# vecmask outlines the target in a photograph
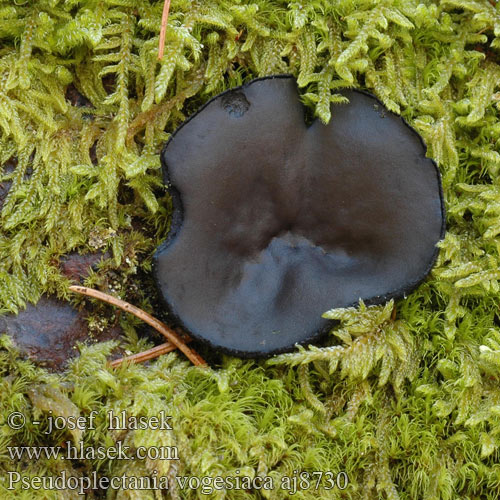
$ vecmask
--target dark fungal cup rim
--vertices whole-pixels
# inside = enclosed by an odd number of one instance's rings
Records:
[[[289,74],[279,74],[256,78],[242,85],[225,90],[210,99],[173,131],[162,150],[161,159],[162,171],[164,182],[172,198],[172,216],[170,230],[166,238],[158,247],[153,256],[153,272],[155,281],[160,292],[160,300],[173,323],[189,332],[193,338],[214,349],[224,353],[242,358],[267,358],[282,353],[291,351],[298,345],[304,345],[318,341],[325,336],[336,322],[332,320],[325,320],[325,326],[302,340],[268,352],[256,351],[243,351],[218,345],[186,328],[180,317],[174,313],[170,305],[161,292],[161,286],[158,274],[158,255],[171,244],[176,237],[183,223],[183,207],[181,194],[175,186],[171,184],[165,154],[170,143],[181,129],[200,114],[213,102],[220,99],[225,95],[245,89],[255,83],[267,80],[282,79],[296,80],[294,76]],[[446,231],[446,216],[444,196],[440,171],[435,161],[427,156],[427,146],[420,134],[401,116],[389,110],[378,97],[363,89],[348,89],[349,91],[365,95],[373,99],[383,108],[385,113],[389,113],[400,120],[413,134],[417,136],[423,148],[424,157],[432,163],[437,180],[440,202],[441,228],[438,242],[444,238]],[[392,299],[396,299],[406,296],[419,286],[426,278],[434,266],[440,249],[435,245],[433,253],[425,270],[420,277],[402,287],[393,290],[385,294],[371,297],[362,301],[367,305],[376,305],[384,303]],[[343,307],[355,307],[359,305],[359,300]],[[319,119],[315,118],[307,127],[308,129]]]

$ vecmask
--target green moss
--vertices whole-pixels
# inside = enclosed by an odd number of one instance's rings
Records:
[[[93,471],[102,476],[177,476],[271,476],[276,483],[297,471],[346,471],[350,481],[346,489],[297,491],[293,498],[494,499],[500,482],[500,333],[498,317],[500,265],[500,6],[486,0],[411,1],[323,0],[306,1],[256,0],[172,1],[164,60],[156,58],[163,1],[141,0],[47,0],[16,2],[0,0],[0,181],[10,188],[0,216],[0,312],[16,311],[46,292],[68,299],[67,282],[58,271],[57,258],[73,250],[110,249],[112,258],[86,281],[105,290],[112,285],[118,295],[158,314],[149,276],[152,252],[168,232],[170,204],[159,174],[161,147],[181,121],[216,93],[260,75],[289,72],[296,76],[304,102],[324,123],[330,119],[330,104],[342,100],[335,90],[349,85],[370,89],[392,110],[404,116],[425,138],[429,154],[442,170],[449,227],[431,277],[407,298],[396,303],[397,317],[391,317],[393,305],[332,311],[327,314],[340,321],[325,345],[257,362],[222,357],[214,370],[190,367],[178,354],[170,354],[150,364],[110,370],[105,361],[114,344],[87,346],[64,373],[53,375],[20,358],[5,336],[0,349],[0,477],[15,469],[29,476],[89,476]],[[85,446],[111,446],[121,439],[129,447],[178,446],[180,460],[12,460],[6,446],[55,445],[81,437],[63,429],[46,435],[49,412],[67,417],[96,415],[96,428],[82,434]],[[289,498],[287,490],[235,490],[210,493],[178,488],[166,493],[110,489],[106,498]],[[173,431],[140,430],[112,431],[106,428],[106,413],[124,410],[138,416],[173,415]],[[7,491],[5,479],[0,482],[0,498],[78,498],[73,492]],[[142,350],[149,343],[137,335],[135,319],[122,318],[130,351]],[[92,107],[75,107],[64,97],[71,84],[90,100]],[[27,415],[25,429],[11,430],[5,418],[15,410]]]

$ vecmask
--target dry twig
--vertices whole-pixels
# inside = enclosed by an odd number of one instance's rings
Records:
[[[140,363],[145,362],[158,357],[164,354],[166,354],[176,349],[176,346],[169,342],[166,342],[150,349],[133,355],[120,358],[113,361],[109,363],[112,368],[116,368],[120,366],[123,362],[136,363]],[[192,339],[186,336],[182,340],[187,343]]]
[[[127,302],[97,290],[77,285],[69,286],[70,291],[91,297],[96,298],[113,305],[125,311],[134,315],[154,328],[166,338],[171,343],[181,350],[195,366],[207,365],[200,355],[188,347],[180,337],[173,330],[157,319],[140,309]]]
[[[170,6],[170,0],[165,0],[163,10],[159,42],[158,55],[158,59],[161,60],[164,54],[165,40],[168,18]]]

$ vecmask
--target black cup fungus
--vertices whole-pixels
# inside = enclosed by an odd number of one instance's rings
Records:
[[[262,78],[216,96],[176,130],[162,153],[163,173],[175,203],[171,233],[155,254],[155,276],[164,301],[173,318],[196,338],[226,352],[245,357],[268,355],[292,349],[295,344],[313,342],[331,323],[321,317],[327,309],[356,305],[360,298],[371,305],[404,295],[417,286],[429,272],[437,255],[436,243],[443,237],[445,226],[443,200],[439,172],[434,162],[425,156],[426,150],[420,136],[399,117],[386,109],[375,97],[357,90],[342,91],[349,103],[335,106],[330,123],[326,126],[317,120],[307,127],[294,78],[287,76]]]

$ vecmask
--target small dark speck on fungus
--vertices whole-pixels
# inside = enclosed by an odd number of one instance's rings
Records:
[[[404,295],[420,283],[430,271],[437,254],[436,243],[443,237],[445,222],[440,178],[436,165],[425,156],[425,147],[418,134],[398,116],[388,111],[381,117],[384,106],[369,94],[359,91],[343,91],[350,103],[336,106],[330,123],[326,126],[316,120],[307,128],[293,77],[282,76],[259,79],[215,97],[175,132],[162,153],[165,181],[170,186],[175,205],[171,234],[155,253],[155,276],[170,314],[193,336],[227,352],[242,356],[267,355],[292,349],[296,343],[312,342],[331,324],[320,316],[329,308],[356,305],[360,299],[373,304]]]

